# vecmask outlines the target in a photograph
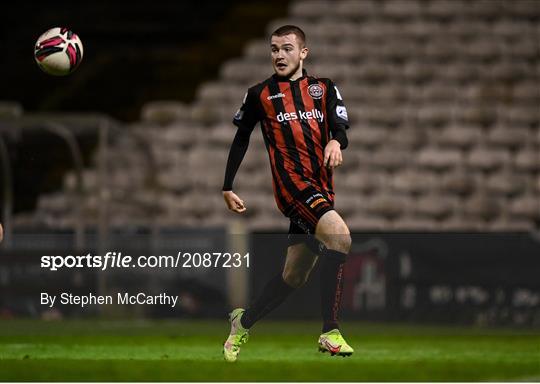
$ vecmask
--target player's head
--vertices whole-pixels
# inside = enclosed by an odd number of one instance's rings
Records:
[[[303,60],[307,57],[308,49],[306,46],[306,38],[305,34],[299,27],[292,25],[285,25],[273,32],[271,36],[271,50],[272,64],[275,72],[278,76],[295,79],[301,76]]]

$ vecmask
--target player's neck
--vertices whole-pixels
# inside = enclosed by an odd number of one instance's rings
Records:
[[[296,72],[289,77],[289,80],[294,81],[302,77],[303,75],[303,66],[300,64]]]

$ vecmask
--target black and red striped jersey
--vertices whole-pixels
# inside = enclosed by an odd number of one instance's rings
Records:
[[[241,107],[234,117],[233,122],[238,128],[238,132],[248,136],[260,121],[263,136],[270,160],[275,198],[279,208],[283,212],[301,191],[310,185],[325,193],[332,202],[334,197],[332,171],[323,164],[325,146],[333,137],[340,142],[342,149],[347,145],[345,130],[349,128],[347,112],[338,89],[330,79],[308,76],[305,69],[301,78],[295,80],[283,79],[275,75],[248,89]]]

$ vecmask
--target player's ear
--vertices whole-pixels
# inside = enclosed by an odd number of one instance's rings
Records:
[[[307,47],[303,47],[300,52],[300,57],[303,61],[306,58],[309,52],[309,49]]]

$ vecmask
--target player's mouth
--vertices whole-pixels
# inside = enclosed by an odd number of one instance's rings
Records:
[[[276,67],[280,70],[282,70],[286,68],[287,68],[287,64],[286,64],[282,62],[278,63],[276,63]]]

